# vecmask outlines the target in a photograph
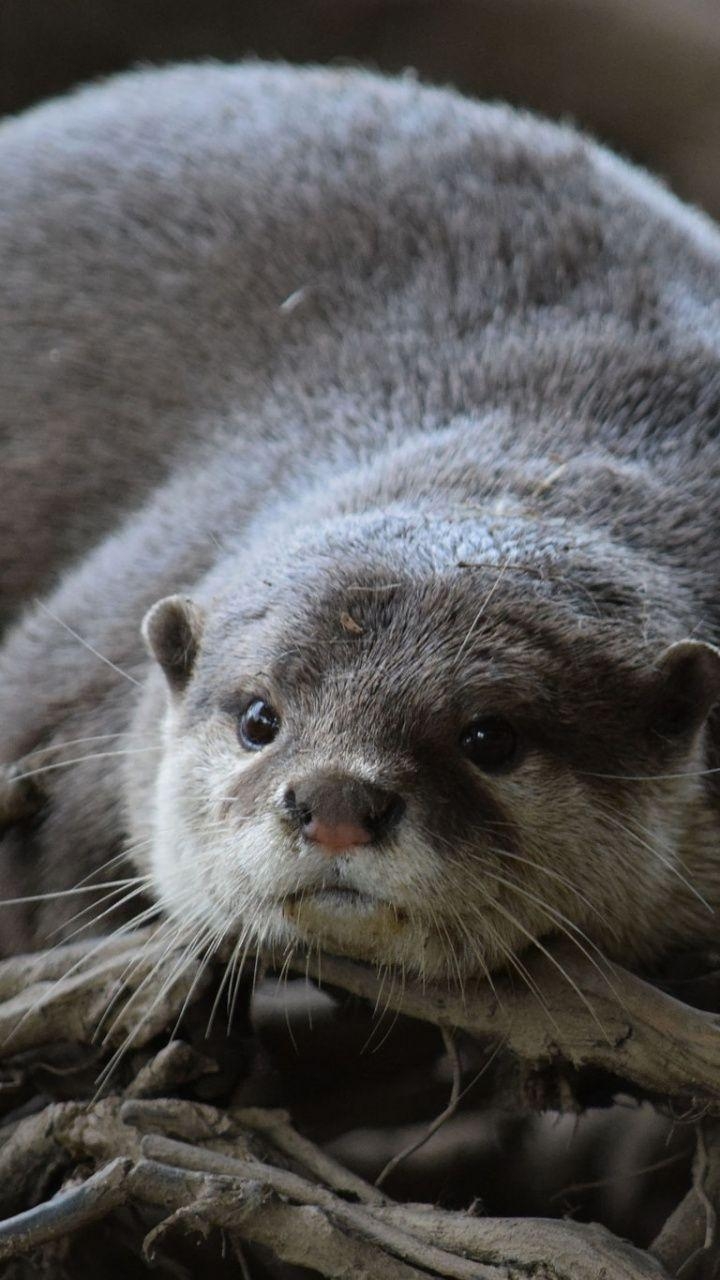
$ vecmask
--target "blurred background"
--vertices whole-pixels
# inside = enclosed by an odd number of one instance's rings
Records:
[[[720,0],[0,0],[0,114],[15,112],[77,83],[137,64],[210,57],[228,60],[250,55],[301,62],[352,61],[395,72],[413,67],[424,80],[454,85],[475,96],[502,99],[558,117],[571,119],[616,149],[662,175],[676,192],[720,218]]]

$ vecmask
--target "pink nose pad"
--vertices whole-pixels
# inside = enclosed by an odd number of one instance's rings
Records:
[[[332,823],[313,818],[303,829],[303,834],[305,838],[320,846],[321,850],[331,855],[335,855],[348,849],[353,846],[371,843],[373,836],[365,827],[355,823],[349,822]]]

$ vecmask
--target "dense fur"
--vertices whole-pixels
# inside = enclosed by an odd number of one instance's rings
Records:
[[[308,941],[434,973],[470,972],[515,957],[533,938],[568,929],[581,945],[642,961],[711,928],[720,893],[710,711],[720,689],[718,588],[720,371],[720,237],[710,224],[578,134],[446,93],[358,72],[207,66],[130,75],[30,113],[0,130],[0,240],[5,314],[1,359],[5,500],[0,515],[3,606],[10,616],[41,588],[50,594],[12,626],[0,657],[3,759],[33,758],[49,797],[43,812],[4,837],[5,894],[68,887],[127,846],[166,911],[206,940]],[[388,839],[332,860],[297,837],[280,804],[288,785],[332,766],[403,795],[407,811]],[[519,758],[508,771],[488,777],[463,758],[458,739],[468,720],[488,714],[507,716],[518,732]],[[250,695],[266,696],[282,714],[278,740],[257,754],[239,747],[237,719]],[[53,904],[15,913],[4,946],[36,945],[76,910]],[[173,592],[194,599],[157,615],[146,636],[170,679],[150,663],[139,626],[152,602]]]

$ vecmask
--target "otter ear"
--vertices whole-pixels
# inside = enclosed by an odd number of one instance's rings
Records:
[[[142,624],[142,634],[149,651],[162,668],[172,690],[180,693],[188,683],[193,670],[199,649],[204,620],[203,611],[190,599],[176,594],[162,599],[153,605],[144,617]]]
[[[685,639],[672,645],[663,654],[659,663],[660,684],[657,690],[653,720],[653,727],[659,732],[669,736],[693,733],[699,729],[716,703],[720,700],[720,650],[707,643]]]

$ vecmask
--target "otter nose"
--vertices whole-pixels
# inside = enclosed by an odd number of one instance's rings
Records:
[[[287,790],[284,797],[284,806],[298,824],[303,837],[333,856],[354,846],[370,844],[378,840],[390,830],[401,817],[405,807],[400,795],[348,775],[336,774],[323,774],[306,779]]]

